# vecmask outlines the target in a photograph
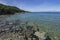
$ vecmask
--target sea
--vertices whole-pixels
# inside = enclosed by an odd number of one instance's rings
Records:
[[[23,13],[22,15],[22,13],[11,15],[8,16],[3,19],[10,20],[20,20],[24,22],[29,22],[30,24],[28,25],[37,26],[38,26],[40,30],[45,32],[49,32],[50,34],[53,33],[52,35],[60,37],[60,12],[32,12],[28,13]],[[34,24],[36,25],[33,25]]]

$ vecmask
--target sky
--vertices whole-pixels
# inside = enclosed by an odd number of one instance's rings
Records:
[[[15,6],[21,9],[34,12],[42,12],[45,11],[43,12],[48,11],[53,11],[51,12],[55,11],[53,12],[59,11],[60,13],[60,0],[0,0],[0,3],[7,5]]]

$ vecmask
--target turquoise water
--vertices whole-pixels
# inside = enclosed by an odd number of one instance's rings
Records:
[[[58,12],[35,12],[31,13],[19,14],[12,15],[6,18],[6,20],[16,20],[16,19],[26,22],[24,21],[28,21],[36,23],[40,25],[41,26],[43,27],[41,28],[49,29],[50,31],[50,28],[52,32],[53,31],[59,32],[60,30],[60,13]]]
[[[53,13],[55,12],[49,13],[48,12],[46,13],[42,12],[44,13],[35,12],[37,13],[33,12],[35,13],[30,13],[20,14],[12,15],[8,17],[7,16],[7,20],[13,20],[17,19],[25,21],[42,21],[40,20],[44,21],[48,21],[60,23],[60,14],[58,13]]]
[[[58,40],[60,37],[60,13],[58,12],[33,12],[31,13],[19,14],[11,15],[3,19],[10,20],[21,20],[23,22],[27,22],[28,20],[30,27],[32,24],[33,27],[37,27],[38,26],[41,32],[42,31],[47,32],[51,35],[49,36],[56,37],[57,37]]]
[[[33,12],[31,13],[19,14],[11,15],[5,18],[7,20],[20,20],[24,22],[29,21],[27,22],[32,22],[28,25],[31,25],[35,27],[37,27],[38,26],[40,30],[47,32],[50,34],[52,34],[52,37],[54,34],[54,37],[57,36],[57,38],[60,38],[60,13],[58,12]]]

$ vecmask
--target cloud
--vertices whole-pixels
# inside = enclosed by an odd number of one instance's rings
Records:
[[[60,3],[60,0],[0,0],[0,3],[8,5],[16,6],[22,9],[30,11],[60,11],[60,5],[59,7]]]

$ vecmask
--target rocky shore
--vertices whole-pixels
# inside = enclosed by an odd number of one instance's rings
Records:
[[[28,25],[27,26],[28,22],[24,22],[26,23],[19,21],[21,20],[11,20],[13,21],[0,20],[0,40],[45,40],[46,39],[45,34],[47,33],[43,32],[40,32],[38,27],[36,27],[36,31],[33,26]]]

